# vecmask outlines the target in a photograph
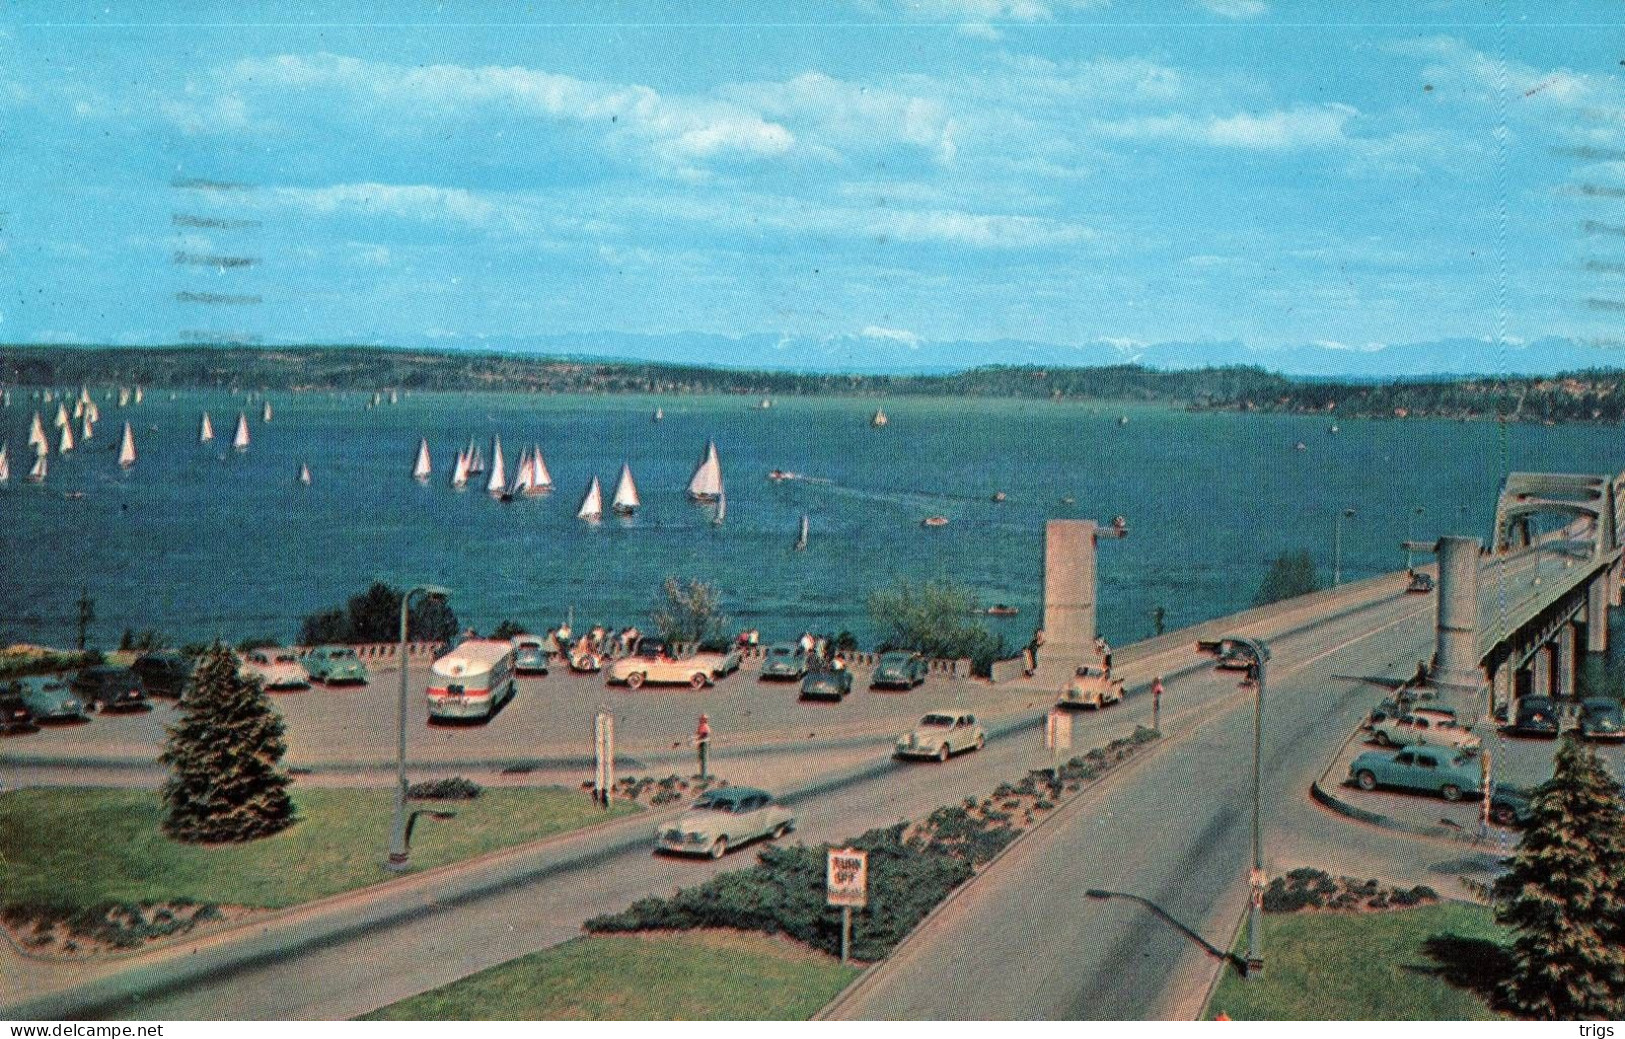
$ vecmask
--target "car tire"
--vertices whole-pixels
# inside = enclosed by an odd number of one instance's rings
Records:
[[[703,689],[707,684],[707,676],[703,673],[697,672],[691,676],[689,683],[691,688],[697,691]]]
[[[646,675],[642,672],[631,672],[626,677],[625,684],[631,689],[635,690],[642,687],[646,679]]]
[[[947,762],[952,754],[948,744],[945,742],[939,749],[936,756],[939,762]]]
[[[1393,745],[1392,741],[1384,731],[1378,730],[1373,737],[1373,741],[1377,746],[1385,748],[1389,747]]]
[[[724,857],[728,850],[728,839],[725,834],[716,838],[708,850],[709,857],[714,860],[718,860]]]
[[[1459,802],[1462,798],[1462,792],[1460,788],[1454,784],[1446,784],[1441,787],[1440,792],[1441,796],[1448,802]]]
[[[1366,791],[1374,791],[1378,786],[1375,774],[1368,770],[1361,770],[1356,777],[1356,782],[1359,788]]]

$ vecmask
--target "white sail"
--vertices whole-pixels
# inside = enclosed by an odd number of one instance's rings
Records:
[[[714,441],[710,441],[704,456],[693,474],[688,489],[689,498],[698,501],[716,501],[722,492],[722,476],[719,458]]]
[[[87,415],[82,421],[81,434],[81,440],[88,440],[93,438],[93,423]]]
[[[206,410],[202,415],[199,434],[199,443],[208,443],[214,439],[214,434],[209,414]]]
[[[308,464],[301,463],[298,481],[301,485],[308,486],[312,484],[312,477],[309,469]]]
[[[653,415],[653,422],[661,422],[664,418],[663,409],[657,407]]]
[[[499,436],[493,436],[493,442],[490,473],[488,478],[486,488],[488,492],[494,495],[500,495],[506,491],[506,482],[505,465]]]
[[[9,459],[8,444],[0,441],[0,483],[5,483],[9,481]]]
[[[75,442],[71,423],[62,426],[58,450],[59,452],[64,454],[73,450],[75,446]]]
[[[515,477],[511,485],[508,489],[510,495],[528,494],[532,491],[534,484],[534,471],[533,460],[529,453],[522,453],[520,461],[516,469]]]
[[[119,451],[118,461],[122,468],[130,468],[135,464],[137,457],[131,424],[127,420],[124,424],[122,440]]]
[[[76,401],[75,407],[71,414],[74,419],[82,418],[85,412],[85,403],[82,401]]]
[[[429,448],[426,438],[421,438],[420,446],[413,469],[412,477],[420,482],[427,482],[432,474],[432,468]]]
[[[233,440],[233,447],[238,451],[246,451],[250,442],[249,429],[245,413],[240,412]]]
[[[65,404],[59,403],[53,425],[58,428],[65,426],[69,423],[69,417]]]
[[[795,546],[797,550],[803,550],[807,547],[809,536],[809,516],[804,512],[801,517],[798,538]]]
[[[586,520],[599,520],[602,515],[602,492],[598,478],[594,476],[582,501],[577,514],[578,518]]]
[[[882,427],[888,424],[889,420],[883,409],[877,409],[871,420],[872,427]]]
[[[459,451],[454,466],[451,482],[451,486],[456,489],[461,489],[465,487],[468,481],[470,473],[470,457],[466,451]]]
[[[539,446],[533,446],[532,452],[533,460],[533,491],[539,493],[550,491],[553,487],[553,482]]]
[[[35,448],[37,452],[46,448],[48,443],[43,427],[40,413],[35,411],[32,418],[27,443]]]
[[[273,410],[270,402],[266,400],[263,405],[262,414],[262,423],[270,423],[273,418]]]
[[[92,401],[86,403],[85,412],[85,417],[94,423],[100,421],[99,407]]]
[[[469,460],[469,475],[475,475],[485,472],[486,467],[484,458],[479,447],[472,438],[466,453]]]
[[[135,387],[133,397],[133,402],[138,405],[143,402],[143,388],[139,385]]]
[[[640,507],[641,503],[631,471],[628,464],[624,463],[612,502],[612,510],[621,515],[631,515]]]
[[[48,467],[47,457],[43,452],[36,456],[35,461],[27,477],[30,482],[41,483],[46,479]]]
[[[398,404],[398,396],[395,390],[391,390],[389,397],[389,402],[392,406]]]
[[[130,392],[128,388],[120,386],[118,390],[118,406],[122,408],[128,406],[130,401]]]

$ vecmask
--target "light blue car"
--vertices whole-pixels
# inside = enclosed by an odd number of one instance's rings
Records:
[[[1350,766],[1349,777],[1361,790],[1372,791],[1382,787],[1396,788],[1439,795],[1448,801],[1459,801],[1465,796],[1481,795],[1482,764],[1476,754],[1463,753],[1448,747],[1412,746],[1398,752],[1368,751],[1357,756]]]
[[[345,683],[365,684],[369,678],[366,666],[351,647],[339,645],[325,645],[313,648],[302,662],[311,680],[330,685]]]

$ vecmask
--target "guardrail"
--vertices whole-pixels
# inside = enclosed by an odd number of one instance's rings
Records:
[[[400,653],[400,644],[395,642],[357,644],[348,646],[360,658],[366,661],[387,661],[397,658]],[[442,641],[415,641],[407,643],[407,657],[413,660],[436,657],[444,650],[446,643]],[[301,659],[307,658],[316,647],[302,646],[289,647]]]

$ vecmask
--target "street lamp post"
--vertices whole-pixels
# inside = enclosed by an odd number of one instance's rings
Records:
[[[396,871],[404,871],[408,866],[409,820],[407,810],[408,783],[406,773],[406,719],[408,692],[408,626],[410,606],[413,596],[421,593],[425,600],[444,600],[451,594],[447,589],[432,585],[416,586],[404,595],[401,608],[399,658],[400,672],[397,743],[397,784],[391,840],[386,868]]]
[[[1334,525],[1334,587],[1341,585],[1342,528],[1343,520],[1355,518],[1356,512],[1353,508],[1344,508],[1337,515]]]
[[[1425,508],[1417,505],[1407,516],[1407,543],[1415,540],[1414,528],[1416,519],[1424,514]],[[1413,550],[1407,547],[1406,566],[1408,572],[1414,568]]]
[[[1261,810],[1262,753],[1266,663],[1269,657],[1268,648],[1262,641],[1244,636],[1228,636],[1219,640],[1198,642],[1198,651],[1227,658],[1244,660],[1247,666],[1245,684],[1252,684],[1255,694],[1253,749],[1252,817],[1253,862],[1248,877],[1250,891],[1245,978],[1251,980],[1262,976],[1264,965],[1262,946],[1262,915],[1265,881]]]

